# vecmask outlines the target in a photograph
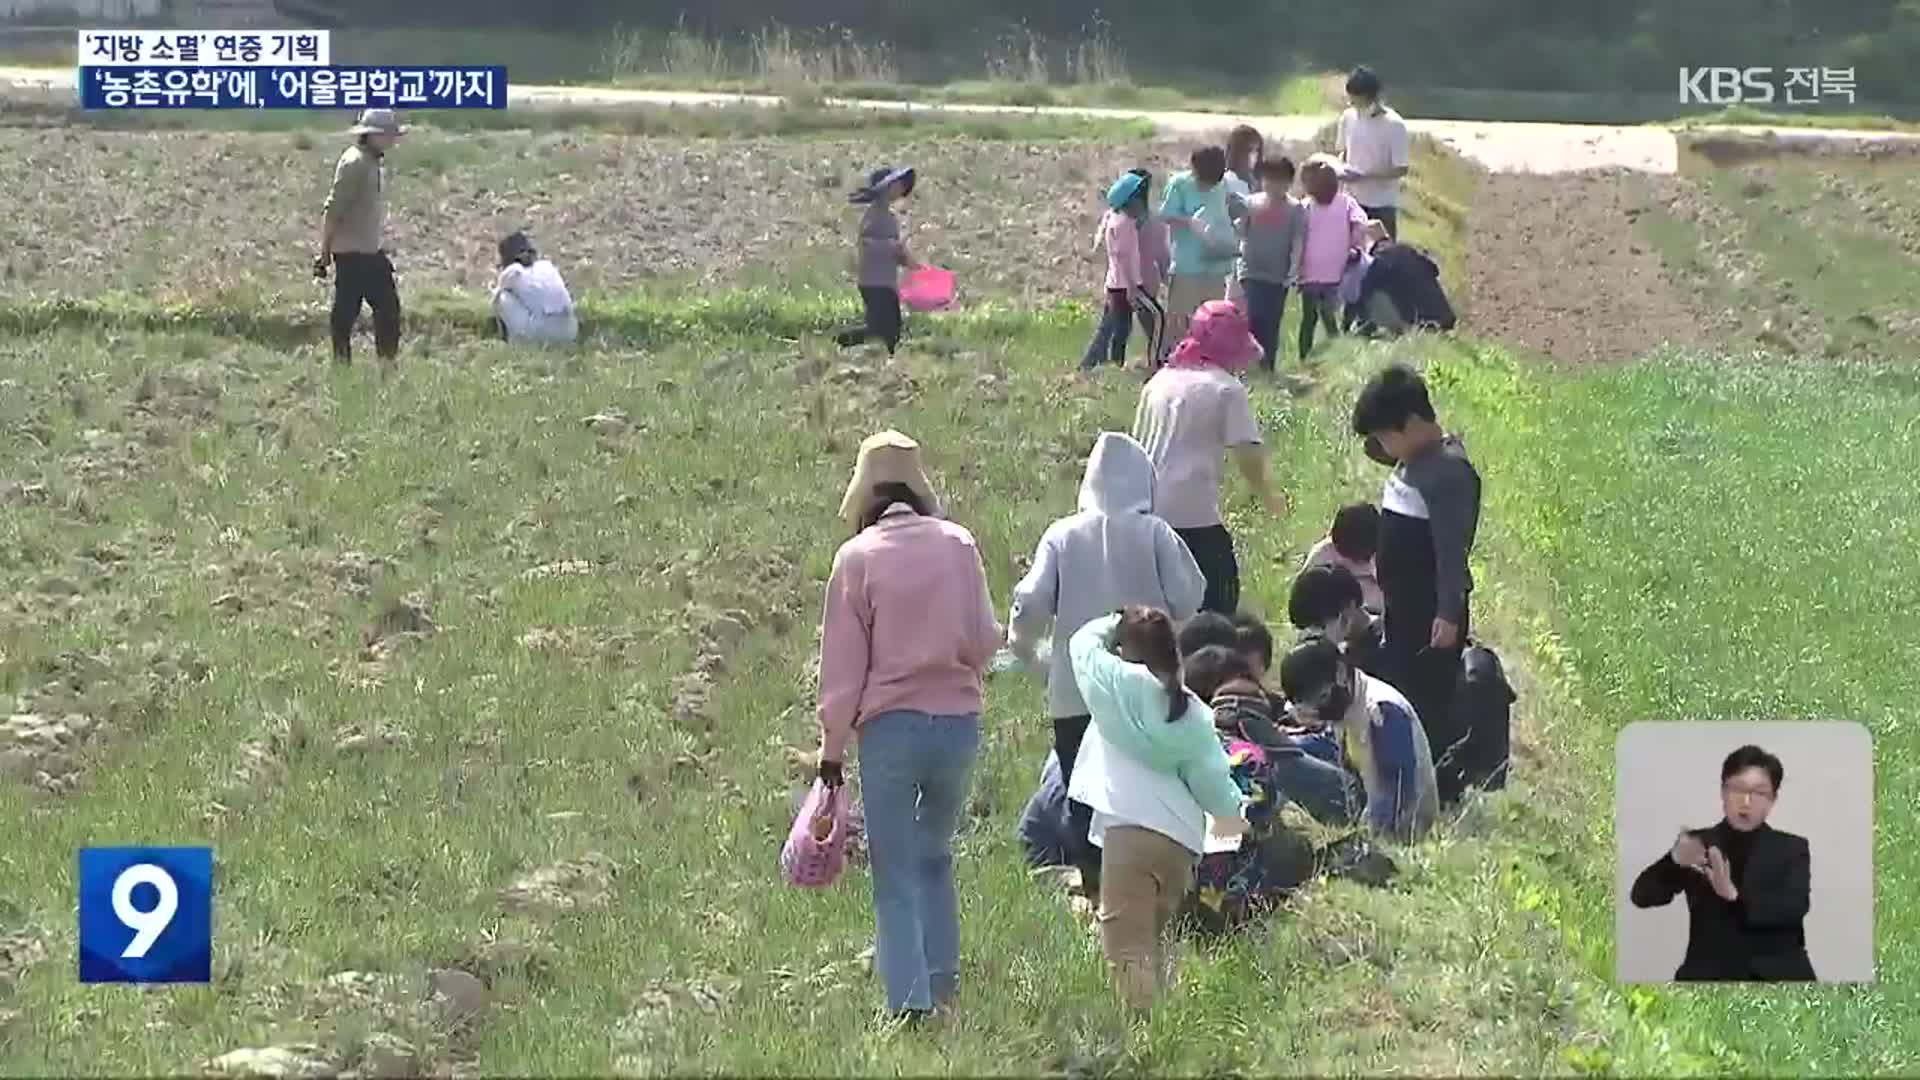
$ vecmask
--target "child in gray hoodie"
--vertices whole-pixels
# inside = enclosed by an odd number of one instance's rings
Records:
[[[1027,576],[1015,587],[1009,624],[1009,650],[1028,663],[1037,659],[1043,637],[1051,634],[1048,693],[1063,786],[1071,785],[1073,765],[1091,719],[1076,683],[1067,646],[1072,633],[1093,619],[1131,605],[1156,608],[1181,621],[1197,613],[1205,593],[1205,578],[1191,552],[1170,525],[1153,513],[1155,470],[1146,449],[1129,435],[1109,431],[1100,435],[1090,455],[1080,491],[1078,512],[1053,523],[1042,536]],[[1090,891],[1098,882],[1098,868],[1087,839],[1092,810],[1081,804],[1070,804],[1069,852]]]

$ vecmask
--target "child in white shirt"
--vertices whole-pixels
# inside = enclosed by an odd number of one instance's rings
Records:
[[[1354,503],[1342,507],[1337,511],[1328,535],[1310,550],[1302,570],[1318,566],[1338,566],[1347,569],[1360,584],[1365,610],[1378,616],[1383,609],[1382,593],[1375,574],[1374,559],[1378,546],[1380,527],[1380,512],[1372,503]]]
[[[499,243],[499,272],[491,296],[496,325],[504,340],[571,343],[578,338],[578,323],[573,301],[562,277],[552,262],[539,256],[524,233],[514,232]]]

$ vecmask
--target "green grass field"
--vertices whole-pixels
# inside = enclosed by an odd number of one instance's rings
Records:
[[[417,307],[398,369],[326,364],[312,314],[212,312],[170,323],[166,307],[81,293],[8,311],[0,400],[0,688],[14,708],[90,731],[30,760],[0,756],[0,889],[0,1075],[178,1073],[239,1047],[294,1046],[310,1068],[509,1074],[1337,1074],[1902,1075],[1917,1068],[1915,930],[1915,736],[1900,710],[1917,688],[1912,607],[1920,517],[1910,500],[1920,388],[1907,365],[1656,355],[1632,366],[1556,372],[1516,362],[1497,342],[1338,343],[1288,388],[1262,383],[1255,400],[1296,513],[1275,524],[1232,495],[1252,609],[1276,614],[1294,566],[1341,501],[1376,495],[1382,475],[1344,431],[1353,390],[1390,356],[1419,359],[1487,480],[1475,622],[1517,670],[1521,747],[1513,785],[1411,850],[1392,890],[1320,882],[1260,930],[1187,960],[1182,988],[1145,1028],[1127,1031],[1110,999],[1095,938],[1053,886],[1023,872],[1012,830],[1049,740],[1038,686],[1013,676],[990,684],[986,748],[960,843],[967,986],[956,1018],[919,1035],[881,1026],[863,873],[821,896],[782,887],[774,863],[804,771],[786,752],[811,748],[813,625],[838,532],[837,499],[861,436],[894,425],[920,438],[951,514],[980,536],[1001,604],[1045,524],[1069,509],[1094,434],[1130,422],[1137,381],[1070,378],[1092,320],[1086,306],[986,295],[964,312],[925,320],[900,363],[830,353],[819,336],[854,311],[838,290],[729,286],[596,296],[583,307],[591,348],[522,354],[476,341],[477,317],[448,295]],[[1803,717],[1864,720],[1877,743],[1878,986],[1738,994],[1613,986],[1613,734],[1636,719]],[[117,842],[212,843],[220,859],[215,984],[206,988],[83,987],[74,980],[74,849]],[[1423,148],[1410,238],[1434,250],[1456,284],[1474,205],[1472,172]],[[450,968],[485,983],[485,1009],[457,1018],[419,993],[428,972]]]

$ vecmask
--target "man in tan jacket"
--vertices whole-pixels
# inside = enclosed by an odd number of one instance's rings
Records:
[[[350,362],[352,333],[363,303],[372,308],[377,356],[386,361],[397,357],[400,329],[400,306],[393,266],[383,246],[386,211],[383,156],[407,131],[391,109],[367,109],[350,131],[358,141],[340,155],[323,212],[320,253],[315,263],[315,276],[324,278],[330,265],[337,271],[330,320],[333,355],[337,362]]]

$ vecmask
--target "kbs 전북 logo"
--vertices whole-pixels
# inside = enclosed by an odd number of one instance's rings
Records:
[[[83,983],[124,982],[130,983],[211,982],[212,849],[208,847],[89,847],[79,851],[79,977]]]

